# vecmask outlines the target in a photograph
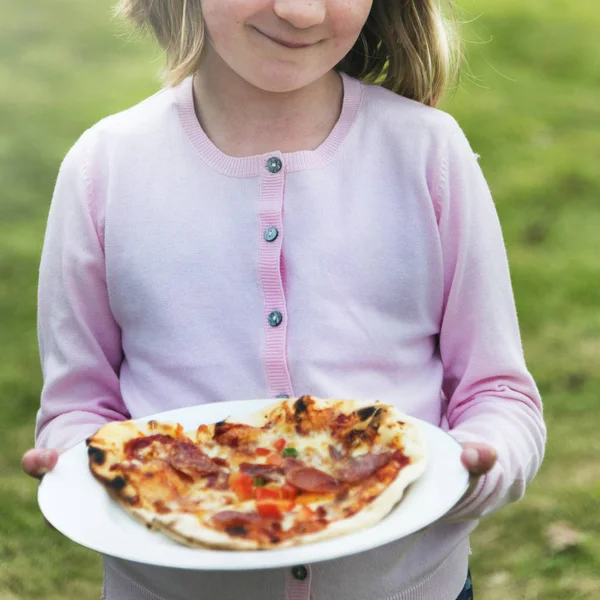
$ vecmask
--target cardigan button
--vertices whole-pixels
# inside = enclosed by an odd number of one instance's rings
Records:
[[[267,164],[267,169],[268,169],[270,173],[275,174],[279,172],[282,168],[282,161],[277,157],[272,157],[268,159]]]
[[[273,327],[277,327],[278,326],[282,323],[283,317],[280,311],[272,311],[268,316],[268,320],[269,324]]]
[[[272,242],[276,240],[279,234],[278,230],[274,227],[268,227],[265,231],[264,235],[264,239],[268,242]]]
[[[302,565],[298,566],[296,566],[292,568],[292,573],[293,577],[297,580],[302,581],[306,579],[308,575],[308,572],[306,567]]]

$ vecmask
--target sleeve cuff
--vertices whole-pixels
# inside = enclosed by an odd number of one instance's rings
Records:
[[[37,433],[35,444],[36,448],[45,448],[66,450],[74,446],[93,434],[108,421],[99,416],[81,412],[73,412],[60,415],[49,422]]]
[[[476,486],[469,492],[445,515],[444,520],[451,522],[469,520],[477,520],[482,516],[477,509],[478,503],[486,484],[487,475],[483,475],[478,481]]]

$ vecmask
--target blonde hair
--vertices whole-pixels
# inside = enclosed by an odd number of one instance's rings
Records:
[[[431,106],[436,105],[451,80],[457,75],[460,56],[460,44],[454,21],[444,16],[439,0],[374,0],[372,10],[355,45],[338,66],[338,70],[364,81],[378,84],[398,94]],[[205,40],[205,33],[200,0],[120,0],[115,14],[130,19],[140,29],[151,31],[166,54],[165,82],[169,85],[177,85],[198,69]]]

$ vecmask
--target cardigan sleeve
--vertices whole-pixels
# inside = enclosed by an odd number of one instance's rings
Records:
[[[41,404],[36,423],[36,447],[67,448],[84,439],[108,421],[125,419],[129,416],[120,395],[119,372],[122,356],[120,330],[110,310],[102,239],[97,220],[97,209],[94,186],[90,175],[91,134],[87,131],[68,153],[60,168],[50,208],[40,267],[38,295],[38,338],[43,378]]]
[[[447,145],[438,192],[439,229],[444,263],[444,306],[439,343],[444,370],[443,391],[447,401],[447,417],[451,434],[459,443],[476,442],[490,444],[499,455],[495,467],[479,481],[477,488],[450,513],[449,518],[460,519],[478,518],[522,497],[526,485],[534,476],[543,458],[546,435],[540,396],[524,360],[506,252],[496,211],[489,190],[474,153],[461,130],[456,125]]]

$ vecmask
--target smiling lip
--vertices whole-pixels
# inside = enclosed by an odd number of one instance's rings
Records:
[[[260,34],[272,41],[280,45],[285,47],[295,49],[304,48],[314,45],[311,43],[305,43],[289,41],[279,39],[268,35],[257,29],[256,30]]]

